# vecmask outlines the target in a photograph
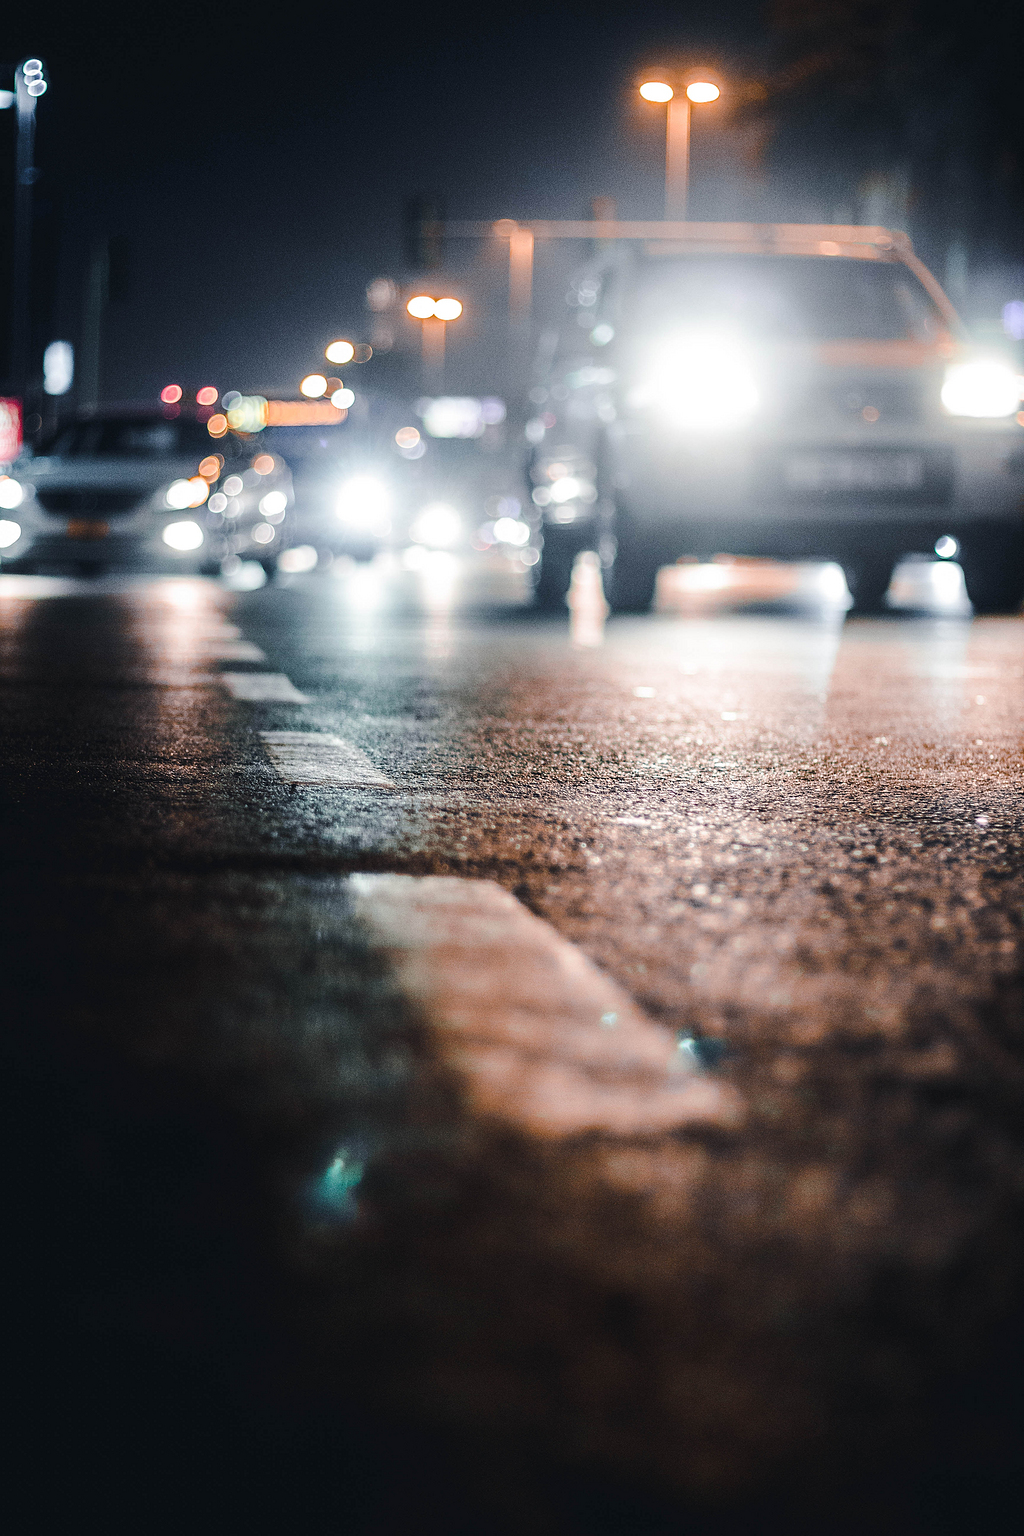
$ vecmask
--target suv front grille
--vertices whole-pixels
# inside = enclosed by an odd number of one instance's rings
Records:
[[[98,488],[86,490],[37,490],[37,500],[45,511],[52,514],[104,518],[110,515],[123,514],[132,511],[145,499],[145,495],[136,491],[108,490]]]

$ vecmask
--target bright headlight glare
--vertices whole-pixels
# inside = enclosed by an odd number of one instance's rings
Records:
[[[0,519],[0,549],[10,547],[20,538],[22,530],[20,525],[12,520]]]
[[[166,505],[177,510],[202,505],[209,495],[210,489],[208,482],[199,475],[187,480],[183,479],[174,481],[165,493]]]
[[[415,520],[410,531],[411,537],[415,543],[435,548],[446,548],[456,543],[462,534],[462,523],[458,513],[449,506],[439,503],[433,503],[422,509]]]
[[[945,409],[952,415],[979,418],[998,418],[1013,414],[1018,408],[1021,396],[1020,382],[1008,365],[996,360],[980,360],[949,366],[941,392],[941,400]]]
[[[390,506],[390,496],[387,487],[373,475],[356,475],[342,485],[338,491],[335,510],[338,518],[352,527],[367,530],[385,529],[387,525]]]
[[[183,552],[199,548],[204,543],[204,534],[199,525],[192,520],[169,523],[164,528],[162,534],[163,541],[176,551]]]
[[[24,497],[24,491],[22,485],[15,479],[5,475],[0,477],[0,508],[13,509],[20,505]]]
[[[631,393],[631,402],[636,405],[652,407],[674,426],[711,431],[722,430],[741,425],[758,409],[759,393],[750,365],[741,349],[728,339],[694,337],[682,338],[656,355],[646,381]]]

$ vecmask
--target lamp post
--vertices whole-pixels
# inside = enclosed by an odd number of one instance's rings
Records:
[[[691,114],[692,104],[702,104],[717,100],[721,94],[720,86],[705,78],[692,78],[678,90],[664,78],[653,78],[639,85],[639,93],[644,100],[666,105],[665,219],[686,220],[689,180]]]
[[[34,160],[35,114],[37,100],[48,88],[43,61],[30,57],[19,64],[16,71],[12,105],[16,109],[17,120],[11,338],[11,372],[13,388],[23,397],[28,381],[31,341],[31,252],[33,187],[38,175]]]
[[[458,319],[463,313],[463,304],[452,297],[433,298],[427,295],[416,295],[407,302],[406,309],[410,316],[421,322],[422,360],[425,386],[443,386],[447,324]]]

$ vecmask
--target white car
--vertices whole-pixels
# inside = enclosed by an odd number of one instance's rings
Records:
[[[257,560],[272,574],[281,551],[290,544],[291,476],[284,459],[261,449],[257,440],[229,433],[213,438],[204,420],[184,416],[119,414],[69,422],[22,457],[0,479],[0,563],[6,571],[89,573],[114,569],[163,572],[216,573],[237,559]]]

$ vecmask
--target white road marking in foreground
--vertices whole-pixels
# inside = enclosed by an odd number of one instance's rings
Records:
[[[733,1126],[742,1118],[742,1099],[733,1086],[704,1074],[677,1050],[674,1036],[647,1018],[628,996],[581,952],[494,882],[456,878],[361,874],[346,881],[357,918],[375,947],[388,955],[403,991],[417,1006],[438,1062],[457,1080],[465,1106],[473,1113],[551,1138],[599,1130],[627,1136],[662,1132],[694,1121]]]
[[[394,788],[394,783],[378,771],[368,757],[360,750],[334,735],[311,732],[276,731],[259,733],[280,778],[293,785],[306,784],[341,787],[370,786]]]
[[[308,697],[297,690],[286,675],[273,673],[246,673],[224,672],[219,675],[219,680],[229,691],[235,699],[256,702],[269,702],[302,704],[308,702]]]
[[[203,656],[208,659],[260,663],[267,661],[265,653],[251,641],[228,637],[200,641],[198,648]]]

